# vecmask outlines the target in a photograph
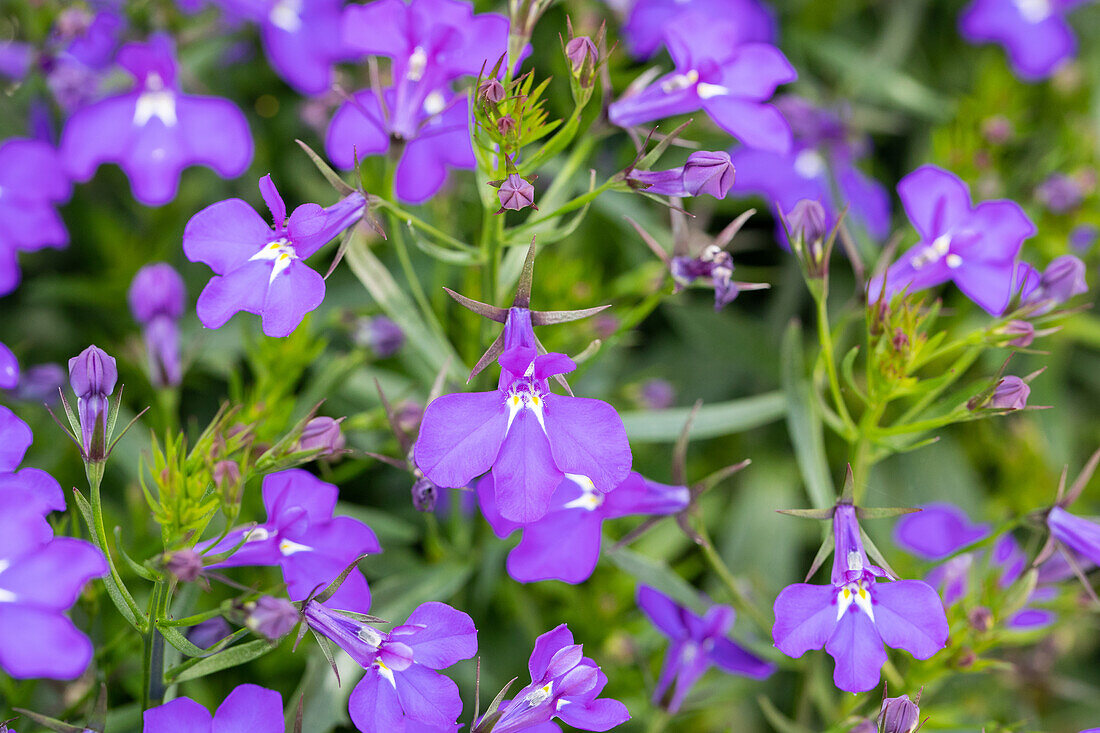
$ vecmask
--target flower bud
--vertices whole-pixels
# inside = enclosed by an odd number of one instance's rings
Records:
[[[342,451],[347,444],[339,426],[343,418],[338,419],[322,416],[311,419],[305,426],[296,450],[302,451],[321,450],[321,455],[333,455]]]
[[[70,383],[78,398],[78,413],[80,426],[82,450],[86,460],[96,462],[105,460],[107,442],[106,427],[109,404],[108,398],[113,392],[117,379],[116,360],[92,344],[77,356],[68,360]]]
[[[509,175],[499,184],[498,196],[501,206],[501,210],[521,210],[528,207],[533,206],[535,193],[533,185],[518,174],[514,173]]]
[[[439,493],[438,487],[431,481],[425,477],[421,477],[415,481],[411,488],[411,494],[414,507],[419,511],[424,512],[429,512],[434,509]]]
[[[354,336],[356,342],[371,349],[378,358],[387,358],[395,354],[404,345],[405,335],[402,329],[393,321],[384,315],[360,320]]]
[[[1070,246],[1076,251],[1080,253],[1084,253],[1090,250],[1100,236],[1100,229],[1093,225],[1089,224],[1080,224],[1071,231],[1069,237]]]
[[[420,403],[409,400],[400,402],[395,411],[395,421],[398,428],[407,433],[411,433],[417,429],[423,417],[424,409]]]
[[[496,79],[487,79],[481,83],[478,88],[477,95],[478,99],[484,104],[497,105],[504,100],[506,92],[501,82]]]
[[[45,363],[32,366],[22,371],[19,377],[19,382],[13,391],[13,395],[16,399],[31,402],[39,402],[56,403],[59,389],[66,383],[66,371],[60,364],[52,363]]]
[[[1052,260],[1042,274],[1039,283],[1038,296],[1033,294],[1030,299],[1036,299],[1049,301],[1056,305],[1066,302],[1073,296],[1087,292],[1088,288],[1085,278],[1086,267],[1080,259],[1072,255],[1063,255]]]
[[[1003,328],[1002,331],[1005,335],[1013,337],[1009,342],[1010,345],[1022,348],[1026,348],[1033,342],[1035,335],[1035,328],[1030,322],[1016,319],[1008,322]]]
[[[241,483],[241,474],[240,469],[237,463],[231,460],[221,460],[214,465],[213,472],[213,480],[218,489],[224,493],[228,489],[235,487]]]
[[[883,702],[879,718],[879,733],[913,733],[919,725],[919,707],[909,699],[907,695],[895,698],[888,698]]]
[[[577,36],[568,41],[565,46],[565,53],[574,74],[581,74],[586,64],[595,65],[599,59],[599,52],[595,43],[588,36]]]
[[[182,582],[193,582],[201,575],[203,568],[202,556],[193,549],[188,548],[173,552],[168,556],[165,566],[168,571]]]
[[[1030,393],[1030,387],[1020,378],[1012,374],[1003,378],[994,391],[989,406],[994,409],[1018,410],[1026,407],[1028,397]]]
[[[819,201],[807,199],[800,199],[786,216],[790,236],[801,243],[810,244],[823,240],[826,235],[826,212]]]
[[[146,326],[158,316],[167,316],[173,320],[181,318],[185,307],[186,291],[182,278],[176,270],[166,263],[161,262],[147,265],[139,270],[132,280],[128,295],[131,311],[136,321]]]
[[[249,612],[245,625],[254,632],[272,640],[278,639],[290,632],[299,621],[299,611],[288,599],[264,596],[254,602],[246,605]]]
[[[698,151],[691,154],[684,166],[683,173],[684,189],[692,196],[708,194],[718,199],[724,199],[734,182],[734,167],[728,153],[723,151]]]
[[[508,115],[503,115],[497,122],[497,130],[499,134],[506,137],[515,131],[517,125],[515,119]]]
[[[195,645],[203,649],[208,649],[231,634],[231,629],[227,621],[222,616],[217,616],[190,627],[186,633],[187,638]]]
[[[980,633],[986,632],[993,626],[993,615],[990,609],[983,606],[977,606],[968,612],[967,617],[969,625],[976,631]]]

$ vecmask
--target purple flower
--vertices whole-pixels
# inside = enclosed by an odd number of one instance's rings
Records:
[[[503,181],[496,182],[498,189],[498,197],[501,207],[497,214],[501,213],[505,210],[520,210],[530,207],[538,208],[534,204],[535,193],[533,184],[516,173],[511,173]]]
[[[198,579],[203,570],[202,555],[190,548],[185,548],[171,553],[165,565],[166,570],[181,582],[193,582]]]
[[[714,289],[716,312],[739,296],[740,286],[732,279],[734,267],[731,253],[716,245],[708,245],[697,257],[675,256],[669,260],[669,269],[674,281],[674,292],[679,292],[697,280],[708,280]]]
[[[419,477],[412,485],[410,491],[414,508],[418,511],[425,512],[434,511],[438,500],[440,496],[440,489],[431,480],[424,477]]]
[[[640,402],[645,409],[652,410],[660,410],[669,408],[675,403],[676,391],[673,385],[667,380],[659,378],[653,378],[645,381],[640,387],[638,396]]]
[[[882,703],[879,719],[879,729],[885,733],[912,733],[918,728],[920,721],[920,711],[917,703],[911,701],[907,695],[885,699]]]
[[[628,18],[622,28],[631,55],[640,60],[649,59],[665,42],[664,34],[669,23],[684,13],[693,11],[706,14],[712,18],[729,22],[733,33],[729,39],[730,46],[753,42],[774,43],[777,35],[775,19],[767,7],[757,0],[637,0],[631,8]]]
[[[279,693],[253,684],[244,684],[237,687],[226,697],[213,716],[205,707],[189,698],[182,697],[160,706],[147,710],[143,714],[143,733],[177,733],[181,731],[192,733],[283,733],[285,729],[282,706],[282,698]]]
[[[1034,312],[1041,315],[1077,295],[1085,293],[1089,290],[1085,279],[1086,265],[1075,255],[1062,255],[1051,261],[1041,275],[1035,276],[1033,269],[1024,275],[1021,296],[1023,304],[1042,304]]]
[[[67,370],[58,363],[47,363],[34,365],[21,371],[13,354],[3,346],[0,350],[0,374],[9,385],[14,379],[19,382],[13,389],[12,395],[15,399],[29,402],[54,404],[58,401],[59,389],[67,382]]]
[[[1100,565],[1100,525],[1069,513],[1059,506],[1055,506],[1050,511],[1047,517],[1047,524],[1054,539],[1077,555],[1094,564]]]
[[[626,180],[633,186],[652,194],[679,197],[687,197],[708,194],[720,200],[725,197],[734,181],[734,169],[728,153],[720,152],[697,151],[690,154],[685,165],[672,169],[660,171],[632,171]]]
[[[1019,205],[1009,200],[987,201],[972,207],[968,186],[955,175],[938,167],[926,165],[907,175],[898,185],[898,192],[910,220],[920,236],[920,241],[885,272],[885,297],[889,298],[904,289],[912,292],[927,289],[951,280],[974,302],[991,314],[998,315],[1004,311],[1013,293],[1013,280],[1016,269],[1016,257],[1024,240],[1036,233],[1035,227]],[[883,291],[882,276],[872,279],[868,296],[875,301]]]
[[[599,400],[552,394],[547,379],[576,369],[575,363],[563,353],[537,355],[529,310],[513,306],[509,311],[504,333],[504,351],[498,360],[502,368],[497,391],[447,394],[433,401],[426,409],[414,451],[416,464],[433,483],[446,488],[462,487],[481,474],[492,471],[499,514],[513,522],[531,523],[547,515],[555,489],[569,473],[584,477],[602,494],[610,492],[628,477],[632,457],[622,421],[612,406]]]
[[[1030,387],[1020,377],[1009,375],[1001,379],[995,388],[990,401],[990,407],[994,409],[1017,410],[1025,408],[1030,391]]]
[[[668,24],[665,38],[676,69],[640,90],[628,93],[610,106],[609,115],[612,122],[624,128],[703,108],[717,125],[749,147],[784,153],[791,148],[791,129],[776,108],[766,103],[778,85],[794,81],[796,73],[783,54],[774,46],[764,43],[730,44],[730,37],[736,37],[737,25],[697,12],[689,12],[679,16]]]
[[[188,629],[186,635],[191,642],[202,649],[208,649],[232,633],[228,623],[221,615],[202,622]]]
[[[0,41],[0,76],[16,81],[21,80],[27,76],[34,62],[35,54],[35,49],[31,44],[9,40]]]
[[[0,144],[0,295],[12,292],[19,284],[21,277],[16,254],[20,251],[35,251],[45,247],[65,247],[69,241],[68,233],[55,207],[69,199],[72,186],[63,168],[63,161],[52,146],[39,140],[21,139],[10,139]]]
[[[101,552],[87,541],[64,537],[54,538],[52,529],[37,507],[27,501],[18,493],[0,489],[0,669],[15,678],[75,679],[84,671],[92,658],[93,648],[91,642],[64,614],[75,602],[85,584],[93,578],[105,575],[108,568]]]
[[[1100,236],[1100,228],[1087,223],[1075,226],[1069,236],[1069,243],[1074,250],[1080,253],[1084,253],[1090,250]]]
[[[669,486],[649,480],[632,471],[626,480],[610,493],[599,493],[587,478],[571,474],[562,479],[552,495],[548,511],[542,518],[531,523],[520,524],[503,518],[497,507],[493,475],[487,475],[478,482],[477,495],[483,514],[497,536],[503,539],[519,528],[523,533],[521,541],[508,555],[507,570],[512,578],[522,583],[553,579],[575,584],[585,581],[593,572],[599,558],[603,522],[607,520],[632,515],[662,515],[676,513],[689,505],[690,493],[686,487]]]
[[[343,0],[216,0],[236,17],[254,22],[259,25],[262,44],[270,65],[295,90],[304,95],[319,95],[329,90],[334,82],[333,65],[349,57],[347,49],[342,45],[340,26]]]
[[[277,598],[270,596],[263,596],[248,607],[248,614],[246,625],[255,632],[272,640],[280,638],[291,631],[299,620],[299,613],[297,609],[291,602],[284,598]]]
[[[1065,213],[1079,206],[1084,196],[1080,183],[1072,177],[1061,173],[1057,173],[1050,176],[1038,186],[1035,193],[1038,200],[1053,213],[1060,214]]]
[[[0,343],[0,389],[14,390],[19,387],[20,381],[20,370],[17,358],[11,350],[4,344]]]
[[[118,62],[134,77],[136,84],[131,91],[107,98],[78,110],[68,121],[62,134],[61,151],[67,171],[75,180],[88,181],[101,163],[117,163],[129,177],[135,199],[149,206],[164,205],[175,197],[182,169],[191,165],[206,165],[225,178],[237,177],[245,171],[252,157],[253,143],[245,117],[234,104],[225,99],[183,95],[177,79],[178,67],[171,38],[158,32],[148,42],[123,45],[118,54]]]
[[[200,295],[196,307],[199,319],[207,328],[220,328],[237,312],[244,311],[261,316],[264,334],[274,337],[287,336],[295,330],[305,316],[320,305],[326,295],[323,277],[305,264],[305,260],[363,216],[366,204],[362,194],[352,193],[327,209],[315,204],[304,204],[296,208],[287,221],[285,202],[267,174],[259,182],[260,191],[274,219],[274,230],[245,201],[235,198],[213,204],[195,214],[186,225],[183,237],[184,252],[190,261],[207,263],[215,273]]]
[[[870,563],[864,548],[853,505],[841,504],[836,507],[833,519],[835,546],[831,585],[791,584],[781,591],[774,604],[775,620],[773,636],[776,647],[789,656],[799,658],[808,650],[825,648],[835,661],[834,682],[839,689],[851,692],[868,691],[878,684],[881,666],[888,660],[883,645],[904,649],[918,659],[928,659],[945,646],[949,630],[942,602],[933,588],[923,581],[911,580],[877,581],[887,573]]]
[[[971,43],[994,42],[1005,47],[1016,74],[1025,81],[1035,81],[1048,77],[1060,66],[1075,55],[1077,43],[1071,28],[1064,17],[1069,10],[1084,0],[972,0],[959,17],[960,34]]]
[[[77,356],[70,359],[68,363],[70,384],[78,399],[77,409],[81,430],[82,447],[85,458],[93,461],[102,460],[106,456],[108,397],[113,393],[117,380],[116,359],[94,345],[90,345]]]
[[[174,386],[180,383],[182,375],[178,321],[184,311],[186,291],[182,278],[176,270],[166,263],[161,262],[148,265],[140,269],[133,279],[128,295],[131,311],[136,321],[143,325],[143,334],[148,357],[150,380],[155,387]]]
[[[381,315],[361,320],[354,335],[356,342],[369,347],[378,358],[388,358],[397,353],[405,343],[405,334],[398,324],[385,316]]]
[[[442,603],[428,602],[416,608],[403,624],[386,633],[312,601],[304,606],[305,619],[310,628],[332,640],[367,671],[349,697],[349,714],[356,727],[365,733],[380,731],[401,731],[419,724],[427,730],[454,731],[463,707],[459,690],[452,680],[436,672],[477,654],[477,631],[470,616]]]
[[[207,567],[281,566],[289,598],[302,601],[311,593],[333,581],[352,561],[364,554],[381,552],[380,547],[373,531],[361,521],[348,517],[333,517],[338,494],[338,488],[301,469],[293,469],[266,475],[263,480],[262,492],[267,518],[262,525],[236,528],[214,547],[207,541],[196,546],[206,556],[228,551],[244,540],[244,544],[229,558]],[[329,601],[336,607],[365,611],[370,607],[370,591],[361,572],[354,569]]]
[[[324,416],[312,418],[305,426],[298,444],[297,449],[302,451],[321,450],[321,455],[334,455],[343,451],[346,445],[346,441],[341,431],[340,424],[344,418],[336,419]]]
[[[583,656],[583,646],[575,644],[567,625],[563,624],[537,637],[529,663],[531,683],[518,692],[513,700],[501,708],[502,715],[493,727],[493,733],[513,733],[530,730],[549,722],[555,717],[573,728],[592,731],[607,731],[629,720],[630,716],[624,704],[617,700],[598,697],[606,684],[607,678],[593,660]]]
[[[17,497],[23,506],[30,508],[43,516],[51,511],[63,511],[66,505],[64,493],[59,483],[48,473],[36,468],[18,468],[33,440],[32,432],[28,425],[6,407],[0,405],[0,497]]]
[[[726,637],[735,620],[735,610],[728,606],[720,605],[711,606],[703,617],[654,589],[645,585],[637,587],[637,604],[656,627],[670,639],[672,643],[653,694],[654,705],[664,705],[671,714],[677,712],[690,689],[712,664],[726,672],[762,680],[774,672],[774,665],[755,656]],[[664,701],[671,687],[672,693],[666,705]]]

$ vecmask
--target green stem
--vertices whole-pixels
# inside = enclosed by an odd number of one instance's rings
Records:
[[[982,352],[982,347],[972,347],[958,357],[948,370],[946,379],[934,389],[926,394],[903,414],[894,424],[895,427],[901,427],[922,412],[947,389],[956,382],[969,367],[975,362]]]
[[[404,209],[390,200],[380,198],[376,199],[376,206],[395,216],[401,221],[418,229],[446,244],[456,249],[464,251],[473,251],[475,248],[468,244],[459,240]]]
[[[818,332],[827,375],[833,399],[840,417],[846,425],[854,428],[854,424],[842,395],[836,364],[834,349],[827,311],[827,291],[825,287],[817,288],[811,288],[816,305]]]
[[[538,225],[585,206],[604,192],[612,188],[618,182],[610,178],[598,187],[567,202],[550,213],[528,221],[512,230],[511,234],[525,231]]]
[[[700,546],[706,559],[727,589],[735,606],[740,611],[747,613],[762,630],[769,631],[772,625],[771,620],[751,602],[741,589],[736,579],[723,560],[711,541],[703,522],[696,522],[695,529],[701,542]]]
[[[142,700],[142,709],[145,710],[162,704],[166,689],[164,682],[164,638],[157,627],[157,622],[163,618],[168,595],[166,581],[158,580],[155,584],[149,601],[149,614],[150,622],[144,637]]]
[[[659,709],[654,712],[646,729],[646,733],[662,733],[666,728],[672,717],[668,712],[662,709]]]
[[[108,566],[110,577],[119,590],[124,601],[135,618],[139,620],[143,618],[143,611],[134,599],[125,585],[110,552],[105,527],[101,497],[101,486],[105,465],[103,461],[85,463],[86,475],[89,483],[92,524],[89,528],[94,543],[104,555]],[[144,632],[144,627],[135,626],[139,631]]]

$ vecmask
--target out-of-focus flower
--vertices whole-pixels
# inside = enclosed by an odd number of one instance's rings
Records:
[[[676,395],[675,388],[668,380],[656,378],[646,380],[640,387],[638,394],[639,400],[646,410],[660,410],[669,408],[674,404]]]
[[[324,299],[325,285],[323,277],[303,262],[362,217],[367,207],[361,193],[352,193],[326,209],[313,203],[299,205],[287,220],[285,204],[269,175],[260,178],[259,187],[274,220],[274,230],[243,200],[234,198],[215,203],[196,213],[185,226],[182,249],[190,261],[207,263],[215,273],[200,295],[196,307],[199,319],[207,328],[220,328],[237,312],[244,311],[261,316],[264,334],[275,337],[287,336],[295,330],[307,313],[317,308]]]
[[[994,144],[1002,144],[1011,139],[1014,133],[1014,129],[1011,121],[1006,117],[1002,115],[993,115],[982,122],[982,133],[987,141]]]
[[[994,389],[989,406],[994,409],[1018,410],[1026,407],[1028,397],[1030,393],[1030,387],[1019,376],[1009,375],[1003,378]]]
[[[1058,173],[1050,176],[1038,186],[1035,192],[1037,200],[1053,213],[1060,214],[1065,213],[1079,206],[1084,195],[1079,182],[1071,176]]]
[[[37,140],[23,139],[9,139],[0,144],[0,295],[12,292],[19,284],[21,276],[17,255],[21,251],[36,251],[44,247],[64,248],[69,242],[68,233],[55,207],[69,199],[73,187],[64,170],[62,159],[50,144]]]
[[[269,596],[263,596],[246,607],[248,613],[246,624],[253,631],[269,639],[278,639],[290,632],[299,621],[299,611],[288,599]]]
[[[143,733],[178,733],[182,731],[189,733],[283,733],[285,729],[281,694],[253,684],[242,684],[234,689],[224,700],[212,717],[205,707],[189,698],[181,697],[160,706],[146,710],[143,714]]]
[[[1089,291],[1085,278],[1086,267],[1080,259],[1073,255],[1063,255],[1053,259],[1039,277],[1036,283],[1034,278],[1028,278],[1023,285],[1021,295],[1023,304],[1041,304],[1036,313],[1044,313],[1078,295]]]
[[[877,581],[888,576],[884,570],[870,563],[864,548],[854,506],[840,503],[833,514],[834,556],[831,584],[822,586],[800,583],[790,585],[781,591],[774,604],[775,620],[773,636],[776,647],[786,655],[797,658],[812,649],[824,648],[835,659],[834,682],[839,689],[851,692],[868,691],[879,683],[881,666],[888,660],[883,645],[906,650],[919,660],[928,659],[945,646],[949,630],[942,602],[934,589],[923,581],[911,580]]]
[[[107,421],[109,406],[108,397],[113,393],[118,376],[115,358],[92,344],[77,356],[70,359],[68,364],[70,384],[78,399],[77,409],[80,425],[83,454],[88,461],[101,461],[106,457]]]
[[[503,336],[503,352],[498,360],[502,370],[497,391],[474,393],[454,393],[437,398],[426,409],[413,454],[418,468],[439,487],[460,488],[479,476],[492,470],[497,504],[503,518],[528,524],[543,517],[549,509],[553,492],[569,473],[586,477],[600,494],[610,492],[627,478],[632,460],[622,420],[612,406],[599,400],[552,394],[548,379],[572,371],[577,366],[567,355],[557,353],[537,355],[530,310],[514,307],[509,310]]]
[[[182,278],[176,270],[165,262],[147,265],[139,270],[132,281],[128,296],[132,315],[143,327],[143,334],[147,353],[150,379],[155,387],[176,386],[182,380],[182,367],[178,321],[185,307],[186,291]]]
[[[697,151],[690,154],[687,161],[683,166],[661,171],[646,171],[632,170],[626,178],[629,185],[652,194],[679,197],[689,197],[707,194],[719,199],[724,198],[734,182],[735,172],[728,153],[722,152]]]
[[[531,683],[518,692],[513,700],[501,707],[501,715],[492,728],[493,733],[516,733],[533,729],[556,718],[572,728],[591,731],[607,731],[625,722],[631,718],[624,704],[617,700],[598,697],[606,684],[607,678],[593,660],[583,656],[583,646],[575,644],[567,625],[563,624],[541,635],[536,639],[529,663]]]
[[[178,66],[171,37],[160,32],[151,36],[148,42],[126,44],[118,53],[118,63],[134,77],[136,83],[132,90],[81,108],[69,119],[62,134],[61,155],[67,172],[78,181],[88,181],[100,164],[117,163],[129,178],[134,196],[141,203],[151,206],[165,205],[175,197],[182,170],[191,165],[205,165],[226,178],[235,178],[244,172],[252,158],[253,143],[246,119],[233,103],[225,99],[187,95],[181,91],[177,78]]]
[[[305,604],[304,617],[310,628],[332,640],[366,671],[350,695],[348,709],[352,722],[363,733],[411,729],[449,731],[458,729],[455,722],[463,709],[458,686],[439,671],[477,654],[477,632],[471,617],[442,603],[428,602],[415,609],[405,622],[388,632],[381,632],[363,622],[329,609],[314,600]]]
[[[637,589],[637,605],[672,643],[653,694],[653,704],[664,707],[671,713],[677,712],[692,686],[712,665],[726,672],[763,680],[775,670],[774,665],[759,658],[728,639],[727,635],[735,621],[735,610],[728,606],[712,605],[702,617],[653,588],[642,585]]]
[[[356,342],[371,349],[378,358],[388,358],[397,353],[405,343],[405,335],[400,326],[386,316],[381,315],[363,319],[359,322],[354,335]]]
[[[413,484],[411,488],[411,495],[414,508],[418,511],[425,512],[429,512],[434,510],[440,495],[440,489],[429,479],[425,477],[420,477]]]
[[[1036,81],[1046,78],[1075,55],[1077,42],[1064,15],[1075,6],[1081,4],[1081,0],[973,0],[963,11],[959,18],[960,34],[971,43],[993,42],[1004,46],[1016,75],[1026,81]]]
[[[664,34],[668,24],[684,13],[697,12],[730,23],[731,33],[728,40],[730,46],[753,42],[774,43],[777,35],[775,19],[766,5],[758,0],[637,0],[632,5],[622,31],[631,55],[640,60],[649,59],[665,42]]]
[[[804,199],[798,201],[795,205],[785,216],[791,236],[806,246],[812,246],[823,241],[828,232],[825,209],[818,200]]]
[[[0,642],[0,670],[15,678],[74,679],[84,672],[92,657],[92,643],[63,613],[74,604],[87,581],[107,574],[107,564],[101,552],[89,542],[67,537],[53,537],[53,530],[38,507],[28,501],[19,493],[0,488]]]
[[[685,487],[660,484],[633,472],[614,491],[605,494],[598,492],[587,477],[567,474],[554,491],[546,514],[535,522],[521,524],[504,518],[497,508],[493,475],[487,475],[477,483],[477,495],[483,514],[497,536],[503,539],[518,529],[522,530],[522,540],[508,555],[507,570],[512,578],[522,583],[554,579],[575,584],[590,578],[599,558],[603,522],[607,520],[632,515],[666,515],[682,511],[690,502],[690,491]]]
[[[165,566],[169,573],[182,582],[193,582],[198,579],[203,570],[202,555],[189,547],[169,553]]]
[[[58,399],[58,391],[67,381],[67,371],[62,365],[55,363],[47,363],[34,365],[24,370],[19,369],[13,355],[8,357],[5,348],[0,348],[0,376],[5,377],[5,381],[10,384],[13,373],[18,383],[10,388],[15,399],[30,402],[54,404]]]
[[[231,634],[231,628],[226,620],[221,615],[202,622],[188,629],[186,636],[195,645],[203,649],[208,649]]]
[[[382,551],[374,534],[367,525],[351,517],[333,516],[338,494],[338,487],[322,481],[302,469],[293,469],[266,475],[263,480],[262,492],[267,518],[263,524],[238,528],[231,531],[214,547],[207,541],[196,546],[205,556],[226,552],[244,542],[229,558],[207,567],[280,566],[291,600],[303,600],[318,587],[329,584],[354,560],[362,555]],[[370,591],[361,572],[354,569],[331,598],[333,606],[366,612],[370,605]]]
[[[1022,348],[1026,348],[1033,342],[1035,335],[1035,327],[1028,321],[1015,319],[1006,323],[1002,331],[1006,334],[1014,337],[1009,343],[1014,346]]]
[[[902,696],[883,700],[879,717],[879,730],[883,733],[913,733],[918,727],[920,723],[920,711],[916,702],[910,700],[906,694]]]
[[[48,473],[39,469],[30,467],[18,468],[33,440],[33,435],[28,425],[6,407],[0,405],[0,496],[18,497],[21,504],[43,515],[53,511],[62,511],[66,508],[65,496],[58,482]]]
[[[321,455],[334,455],[343,451],[346,445],[346,440],[341,430],[341,423],[344,418],[335,419],[327,416],[320,416],[312,419],[305,425],[297,447],[300,451],[322,450]]]
[[[887,269],[884,284],[882,276],[873,279],[869,286],[869,297],[874,302],[884,290],[887,299],[904,289],[914,292],[952,281],[974,302],[991,314],[998,315],[1005,310],[1013,293],[1016,258],[1024,240],[1036,233],[1034,225],[1016,202],[1004,200],[988,201],[972,206],[968,186],[955,175],[938,167],[926,165],[907,175],[898,185],[898,192],[910,220],[922,240]]]
[[[1100,565],[1100,525],[1069,513],[1059,506],[1055,506],[1047,515],[1047,524],[1053,538],[1077,555],[1096,565]]]

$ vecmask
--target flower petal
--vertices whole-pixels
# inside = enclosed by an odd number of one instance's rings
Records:
[[[437,398],[426,408],[414,450],[414,461],[427,477],[441,487],[452,488],[465,486],[474,478],[488,471],[496,460],[505,436],[507,417],[502,395],[496,391],[476,393],[455,393]]]
[[[472,658],[477,652],[477,631],[470,616],[443,603],[427,602],[416,608],[401,627],[392,636],[413,650],[415,663],[435,670],[447,668],[460,661]]]
[[[788,123],[774,106],[755,101],[732,96],[719,95],[704,100],[702,104],[711,118],[717,125],[749,147],[785,154],[790,151],[792,144],[792,134]]]
[[[37,607],[46,610],[65,610],[72,606],[88,581],[107,574],[107,564],[101,551],[87,541],[66,537],[56,537],[37,550],[18,559],[8,568],[0,573],[0,587],[16,596],[16,603]]]
[[[7,407],[0,405],[0,471],[10,472],[16,470],[22,461],[27,450],[33,442],[33,435],[29,426]]]
[[[55,611],[35,608],[18,604],[0,603],[0,667],[13,677],[20,679],[32,678],[75,679],[86,669],[92,657],[92,643],[67,617]]]
[[[217,275],[225,275],[244,264],[272,238],[273,230],[248,203],[238,198],[218,202],[207,207],[192,216],[185,227],[183,238],[183,250],[189,261],[206,263]],[[266,200],[270,192],[265,191],[261,179],[261,189]],[[275,202],[269,199],[269,205]]]
[[[931,242],[949,229],[967,218],[971,212],[969,188],[959,177],[948,171],[933,165],[924,165],[905,176],[898,184],[897,190],[908,217],[925,242]]]
[[[596,512],[584,509],[551,511],[540,520],[525,527],[521,541],[509,554],[507,562],[508,573],[514,579],[522,583],[554,579],[573,584],[581,583],[590,577],[599,559],[602,519]]]
[[[949,630],[942,601],[934,589],[925,582],[917,580],[901,580],[892,582],[878,582],[870,589],[875,618],[874,622],[882,639],[889,647],[907,650],[918,659],[927,659],[946,646]]]
[[[586,704],[570,702],[559,706],[557,710],[557,716],[566,724],[579,730],[594,731],[608,731],[630,720],[630,715],[625,705],[617,700],[604,698],[593,700]]]
[[[874,622],[856,604],[852,604],[836,623],[835,629],[824,648],[834,658],[834,683],[839,689],[851,692],[864,692],[873,688],[879,683],[881,666],[887,661],[887,656]]]
[[[405,670],[393,673],[397,684],[397,694],[403,711],[408,718],[424,723],[441,726],[451,726],[462,712],[462,702],[458,686],[449,678],[418,664],[413,664]]]
[[[727,638],[721,637],[714,640],[714,644],[709,653],[710,660],[718,667],[728,672],[758,679],[763,679],[771,675],[775,669],[775,665],[754,655]]]
[[[242,684],[234,689],[224,700],[214,715],[211,733],[284,733],[285,723],[282,713],[282,698],[279,693],[253,684]]]
[[[395,688],[380,672],[378,667],[371,666],[349,696],[348,711],[354,725],[361,731],[394,731],[400,733],[404,728],[404,716]]]
[[[663,593],[649,586],[641,585],[637,587],[636,596],[637,605],[648,616],[655,626],[671,639],[682,639],[687,637],[688,631],[684,621],[685,609]]]
[[[257,314],[262,314],[272,267],[269,262],[255,261],[246,263],[223,276],[212,277],[196,301],[196,312],[199,319],[206,328],[217,329],[226,324],[232,316],[241,311]]]
[[[514,418],[493,465],[493,471],[497,505],[502,516],[515,522],[530,523],[542,518],[547,513],[553,493],[563,477],[552,453],[552,443],[548,440],[550,404],[547,398],[544,414],[547,425],[546,432],[530,409],[521,408]]]
[[[821,648],[827,643],[837,623],[836,589],[831,585],[814,585],[801,583],[789,585],[780,592],[774,604],[775,623],[773,627],[773,639],[776,647],[786,655],[795,658],[801,657],[806,651]]]
[[[547,394],[545,398],[544,418],[554,462],[562,472],[588,476],[597,490],[605,493],[611,491],[629,476],[632,457],[629,444],[621,418],[611,405],[599,400]]]
[[[205,733],[211,730],[211,715],[205,707],[189,698],[178,698],[158,707],[147,710],[143,713],[143,733],[181,733],[185,731],[189,733]]]
[[[543,678],[547,670],[551,660],[560,650],[573,645],[573,636],[565,623],[560,625],[536,638],[529,661],[529,670],[532,681],[537,682]]]

